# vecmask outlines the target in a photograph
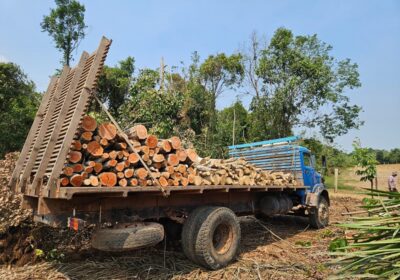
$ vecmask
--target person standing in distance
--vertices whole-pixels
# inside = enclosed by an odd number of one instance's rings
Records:
[[[390,192],[398,192],[397,187],[397,173],[395,170],[390,177],[389,175],[388,182],[388,187]]]

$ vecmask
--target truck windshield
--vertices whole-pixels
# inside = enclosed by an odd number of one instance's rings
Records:
[[[303,155],[304,161],[304,165],[307,166],[312,167],[312,163],[311,156],[309,153],[304,153]]]

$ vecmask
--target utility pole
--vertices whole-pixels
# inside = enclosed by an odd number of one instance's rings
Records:
[[[232,138],[232,145],[235,145],[235,127],[236,117],[235,108],[234,106],[233,115],[234,115],[233,122]]]
[[[160,87],[162,93],[164,90],[164,59],[165,58],[161,57],[160,74]]]

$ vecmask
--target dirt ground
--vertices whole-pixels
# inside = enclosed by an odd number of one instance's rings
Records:
[[[343,233],[336,225],[340,222],[344,221],[347,216],[342,216],[342,212],[355,211],[360,204],[361,196],[348,193],[331,194],[331,223],[329,227],[321,230],[310,229],[306,218],[287,216],[280,216],[267,220],[258,220],[251,216],[241,217],[242,235],[241,248],[237,260],[225,268],[215,271],[208,271],[188,261],[183,254],[179,245],[161,244],[157,247],[123,254],[103,254],[85,249],[79,250],[74,254],[67,254],[61,261],[44,261],[20,267],[12,266],[0,266],[0,279],[163,279],[324,279],[333,273],[332,268],[325,265],[331,260],[327,249],[329,242]]]

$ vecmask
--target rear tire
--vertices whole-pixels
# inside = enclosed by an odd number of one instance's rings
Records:
[[[184,226],[182,234],[182,244],[185,254],[193,261],[209,269],[215,270],[224,267],[235,258],[239,248],[241,231],[239,222],[235,214],[230,209],[223,207],[202,207],[195,210],[189,217]]]
[[[312,227],[318,229],[324,228],[324,227],[328,226],[329,222],[329,204],[325,197],[321,196],[319,198],[318,207],[311,209],[309,215],[309,222]]]

